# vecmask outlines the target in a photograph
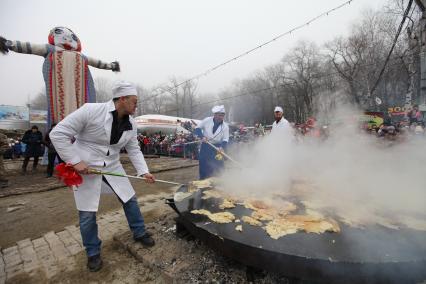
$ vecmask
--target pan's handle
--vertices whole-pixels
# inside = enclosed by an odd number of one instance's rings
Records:
[[[180,214],[180,213],[177,208],[175,203],[174,198],[166,198],[165,200],[165,204],[169,205],[179,216]]]

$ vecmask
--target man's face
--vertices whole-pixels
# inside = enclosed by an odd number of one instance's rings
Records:
[[[137,105],[137,97],[136,95],[132,95],[130,96],[123,97],[120,99],[121,105],[121,106],[125,112],[125,113],[129,115],[133,115],[135,113]]]
[[[34,133],[38,131],[37,130],[36,128],[32,128],[32,132]]]
[[[283,113],[279,111],[275,111],[274,114],[275,120],[278,120],[282,118],[283,114]]]
[[[223,113],[215,113],[214,115],[214,119],[219,122],[222,122],[224,120],[225,114]]]

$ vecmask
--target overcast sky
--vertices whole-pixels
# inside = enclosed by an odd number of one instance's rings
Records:
[[[113,80],[129,80],[149,88],[165,82],[172,76],[182,79],[189,78],[277,36],[342,3],[346,0],[206,0],[133,1],[129,0],[114,1],[110,0],[75,0],[71,1],[51,0],[0,0],[0,35],[8,39],[27,41],[34,43],[47,43],[47,37],[50,29],[56,26],[66,26],[73,30],[79,37],[82,42],[82,53],[108,62],[119,60],[123,72],[116,74],[106,70],[100,70],[90,67],[94,78],[103,77]],[[242,78],[266,66],[279,61],[285,53],[300,40],[312,40],[320,45],[336,36],[348,34],[351,25],[368,8],[377,9],[384,5],[385,0],[354,0],[351,4],[308,26],[222,68],[199,80],[198,84],[200,93],[216,93],[236,79]],[[12,52],[5,56],[0,55],[0,104],[23,105],[45,87],[42,72],[43,57],[19,54]]]

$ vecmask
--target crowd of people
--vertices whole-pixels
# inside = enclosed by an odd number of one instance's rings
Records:
[[[146,155],[164,155],[168,156],[181,157],[191,159],[198,159],[198,148],[196,139],[192,133],[187,133],[179,132],[181,133],[167,135],[160,133],[156,133],[148,136],[145,132],[138,135],[138,139],[142,152]]]
[[[138,135],[140,146],[144,154],[150,154],[163,155],[193,159],[198,159],[199,147],[200,144],[197,136],[193,134],[194,129],[191,128],[189,133],[180,132],[180,133],[166,135],[161,133],[157,133],[150,135],[143,133]],[[411,137],[423,137],[425,133],[425,125],[420,111],[414,107],[415,112],[407,112],[405,118],[397,122],[389,115],[386,115],[382,124],[378,125],[359,122],[361,129],[370,134],[374,135],[383,140],[397,141],[405,141]],[[341,126],[338,125],[320,124],[314,117],[310,117],[303,123],[296,124],[287,122],[289,127],[294,130],[294,134],[298,140],[309,137],[322,140],[327,139],[332,131]],[[266,126],[256,122],[254,126],[245,126],[244,124],[234,125],[230,125],[230,130],[229,144],[240,143],[249,143],[254,142],[257,138],[268,134],[271,130],[271,126]],[[190,123],[187,127],[191,127]]]
[[[383,119],[383,123],[379,124],[371,124],[365,123],[360,127],[367,132],[379,138],[384,144],[388,145],[392,145],[396,143],[410,141],[408,140],[423,138],[425,137],[425,122],[422,114],[419,110],[418,106],[416,104],[412,109],[407,112],[402,118],[396,119],[390,114],[384,115]]]
[[[164,134],[160,132],[148,135],[147,133],[139,133],[137,137],[142,151],[145,155],[160,155],[178,157],[197,160],[199,155],[200,138],[193,134],[195,127],[189,122],[182,122],[182,126],[189,131],[185,133],[183,131],[172,134]],[[47,150],[50,163],[47,172],[47,177],[51,177],[53,172],[53,161],[60,160],[49,138],[48,134],[43,137],[37,126],[33,126],[30,130],[26,131],[22,137],[14,139],[6,137],[2,152],[2,157],[6,159],[15,159],[24,156],[24,161],[22,167],[22,172],[26,174],[29,159],[33,158],[32,170],[36,169],[40,158],[44,155],[45,147]],[[360,123],[360,128],[369,134],[374,135],[383,140],[398,141],[405,141],[414,137],[424,137],[425,133],[425,123],[417,106],[414,106],[413,109],[407,112],[405,117],[397,122],[393,120],[391,115],[385,115],[383,123],[379,125],[375,124]],[[266,126],[256,122],[254,126],[246,126],[242,124],[230,126],[230,130],[229,144],[254,142],[256,138],[264,136],[270,132],[272,126]],[[311,117],[304,123],[297,124],[289,123],[289,125],[294,131],[295,136],[299,139],[306,137],[311,137],[321,139],[325,139],[330,135],[330,131],[337,127],[326,124],[319,124],[315,118]]]

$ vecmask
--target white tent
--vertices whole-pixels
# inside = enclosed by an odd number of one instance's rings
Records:
[[[144,132],[150,134],[161,132],[163,134],[188,133],[190,132],[181,126],[182,124],[188,121],[194,126],[200,122],[200,120],[178,117],[169,116],[163,115],[154,114],[150,115],[145,115],[134,117],[138,127],[138,132]]]

